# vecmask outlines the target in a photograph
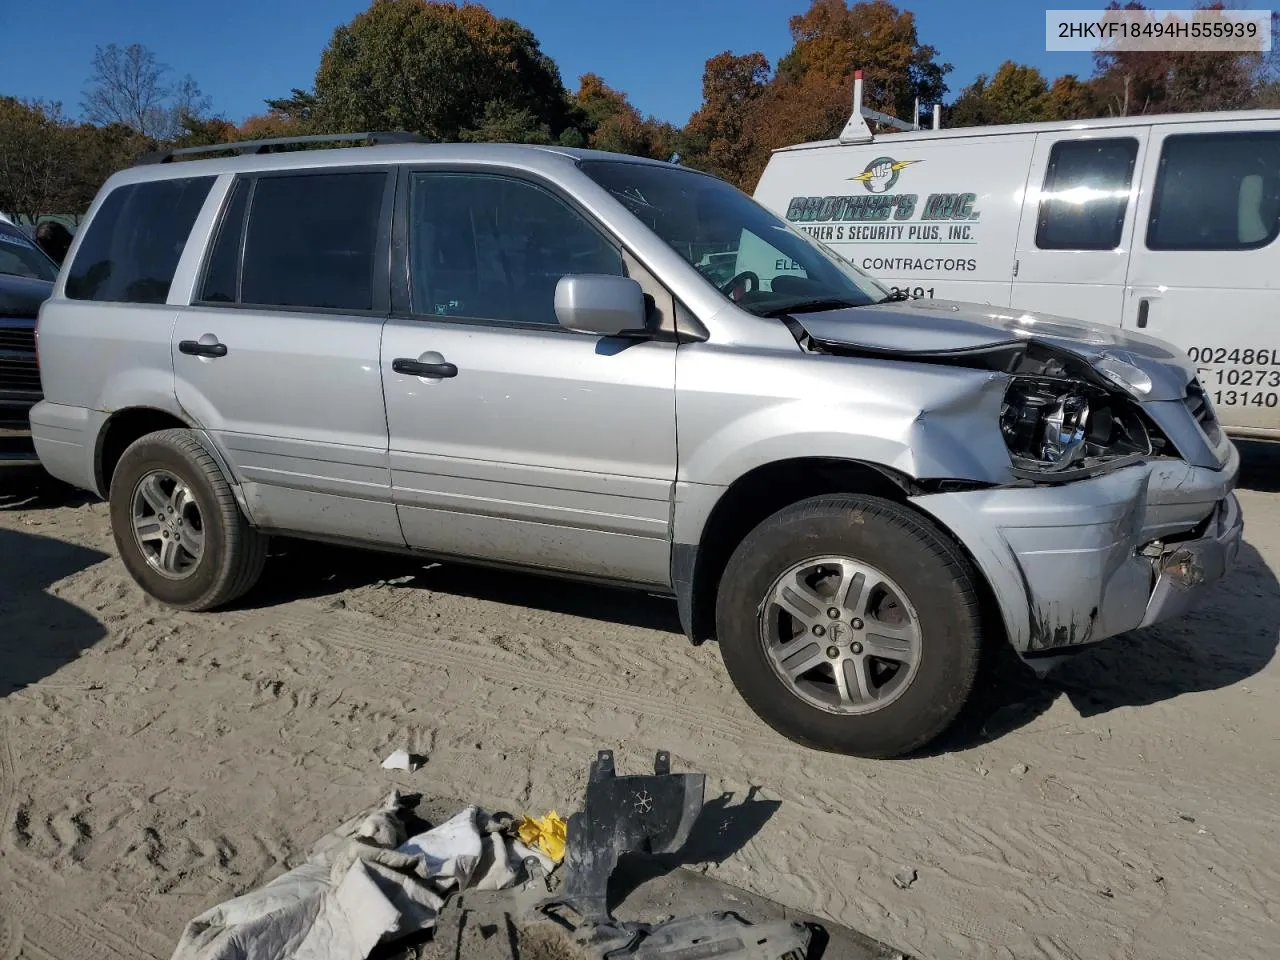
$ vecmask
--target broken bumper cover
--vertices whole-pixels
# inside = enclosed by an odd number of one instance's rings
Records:
[[[1230,567],[1238,551],[1244,524],[1234,491],[1240,456],[1232,447],[1227,464],[1216,470],[1191,466],[1183,461],[1161,460],[1120,469],[1110,474],[1063,485],[969,491],[916,497],[913,502],[947,528],[965,545],[986,579],[1001,610],[1009,640],[1022,655],[1058,653],[1178,616],[1197,604]]]

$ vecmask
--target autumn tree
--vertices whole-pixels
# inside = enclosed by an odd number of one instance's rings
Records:
[[[1072,74],[1066,74],[1055,79],[1045,97],[1046,120],[1078,120],[1099,116],[1101,112],[1097,94],[1093,86]]]
[[[411,0],[375,0],[367,10],[336,30],[322,57],[315,81],[315,119],[325,132],[405,128],[445,142],[465,138],[559,139],[571,126],[571,107],[557,67],[541,50],[533,34],[514,20],[500,19],[478,4]]]
[[[98,125],[123,124],[146,136],[161,140],[169,140],[181,135],[185,118],[200,118],[209,108],[210,102],[190,74],[173,81],[170,68],[159,61],[153,52],[141,44],[134,43],[123,47],[113,44],[95,49],[90,80],[84,92],[82,107],[86,120]]]
[[[746,103],[740,122],[743,130],[734,142],[726,137],[722,141],[727,149],[725,171],[743,189],[752,189],[773,149],[793,143],[837,137],[851,113],[854,70],[864,70],[864,104],[910,121],[917,98],[922,105],[940,101],[947,91],[944,78],[951,65],[937,61],[937,49],[919,42],[914,15],[884,0],[848,4],[843,0],[813,0],[808,11],[789,20],[794,46],[779,62],[775,74],[763,84],[758,83],[767,73],[767,62],[748,58],[743,62],[721,61],[712,72],[712,81],[723,79],[743,93]],[[708,125],[716,106],[708,100],[699,111]]]
[[[940,102],[947,91],[944,77],[952,66],[937,61],[937,48],[919,43],[914,14],[901,10],[886,0],[848,4],[841,0],[814,0],[808,12],[791,18],[790,27],[794,43],[792,50],[778,62],[778,78],[785,82],[816,82],[843,94],[850,91],[854,69],[862,69],[864,104],[910,122],[917,99],[922,105]]]
[[[1271,76],[1275,64],[1272,56],[1246,51],[1218,52],[1190,51],[1120,51],[1105,48],[1094,55],[1095,70],[1091,85],[1102,110],[1112,116],[1233,109],[1252,105]],[[1136,2],[1121,4],[1113,0],[1106,9],[1140,11],[1148,8]],[[1221,11],[1227,8],[1221,2],[1200,7],[1206,11]],[[1273,15],[1273,27],[1280,24],[1280,17]]]
[[[609,87],[599,75],[589,72],[580,78],[579,87],[573,98],[573,104],[580,113],[579,123],[585,132],[585,145],[596,149],[667,160],[674,150],[678,133],[674,127],[650,117],[643,116],[624,93]]]
[[[702,86],[702,105],[691,117],[684,131],[686,147],[691,162],[734,183],[744,182],[753,166],[753,155],[756,151],[751,120],[770,79],[770,63],[760,51],[738,56],[726,51],[707,60],[704,67]]]

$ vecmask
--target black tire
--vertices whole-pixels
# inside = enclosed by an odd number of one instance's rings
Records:
[[[268,538],[251,526],[239,508],[232,491],[218,465],[191,430],[170,429],[143,436],[128,447],[119,460],[110,482],[109,503],[113,534],[120,556],[132,577],[146,593],[169,606],[188,611],[207,611],[227,604],[249,591],[259,578],[265,562]],[[184,482],[194,498],[203,526],[203,553],[187,574],[176,580],[163,576],[152,566],[135,536],[131,511],[135,494],[143,478],[160,469]]]
[[[717,632],[723,658],[733,682],[749,706],[779,733],[803,745],[826,751],[871,758],[899,757],[917,750],[941,734],[955,718],[971,693],[978,667],[982,633],[980,606],[974,570],[955,544],[918,513],[893,502],[870,496],[823,496],[795,503],[769,517],[748,535],[731,556],[721,580],[717,597]],[[809,702],[775,671],[762,634],[762,618],[773,586],[785,572],[811,559],[836,555],[876,567],[899,586],[917,616],[918,662],[894,700],[880,708],[854,715],[830,712]]]

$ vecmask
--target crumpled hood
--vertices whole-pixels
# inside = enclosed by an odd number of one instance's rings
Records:
[[[1021,311],[1015,308],[941,300],[899,302],[792,315],[813,341],[819,344],[918,359],[1033,341],[1068,352],[1092,364],[1108,356],[1137,366],[1151,378],[1152,388],[1141,400],[1181,400],[1197,370],[1183,351],[1163,341],[1113,327],[1046,314]]]
[[[53,289],[53,282],[7,274],[0,274],[0,318],[36,319],[40,305],[51,296]]]

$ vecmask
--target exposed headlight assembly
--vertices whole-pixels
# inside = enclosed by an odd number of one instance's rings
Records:
[[[1131,401],[1079,380],[1048,377],[1014,376],[1008,384],[1001,410],[1000,427],[1013,460],[1015,473],[1026,478],[1064,481],[1091,473],[1100,467],[1121,465],[1116,461],[1133,461],[1153,453],[1152,439],[1143,418]]]

